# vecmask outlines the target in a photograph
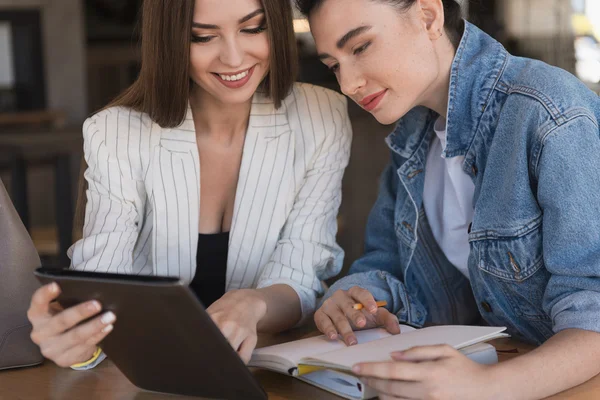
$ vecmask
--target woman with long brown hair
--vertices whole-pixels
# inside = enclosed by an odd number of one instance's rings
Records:
[[[89,271],[177,276],[188,282],[222,332],[246,362],[257,341],[257,331],[275,332],[291,328],[313,313],[317,296],[323,293],[321,281],[340,272],[343,253],[335,241],[337,212],[341,198],[341,180],[349,155],[351,132],[344,98],[326,89],[294,83],[297,64],[290,3],[277,0],[232,0],[224,8],[221,0],[144,1],[142,19],[142,67],[138,80],[114,102],[87,120],[84,125],[85,178],[88,185],[83,236],[69,251],[74,269]],[[32,339],[40,346],[44,355],[61,366],[93,367],[104,358],[96,345],[111,331],[117,316],[109,312],[76,326],[102,309],[97,302],[85,303],[63,311],[55,311],[49,306],[61,289],[51,284],[35,292],[29,314],[33,327]]]

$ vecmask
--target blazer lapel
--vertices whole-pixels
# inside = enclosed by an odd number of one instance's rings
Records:
[[[289,124],[285,107],[276,110],[272,101],[258,92],[254,97],[244,145],[241,166],[237,185],[230,239],[227,267],[227,290],[250,286],[258,278],[257,273],[271,255],[288,211],[286,194],[293,190],[294,184],[293,168],[294,136]],[[177,276],[189,283],[195,274],[201,187],[199,157],[192,114],[189,106],[186,119],[182,125],[176,128],[161,130],[159,145],[155,147],[153,157],[153,191],[152,202],[154,206],[153,260],[155,274],[162,276]]]
[[[250,286],[256,278],[256,272],[247,273],[248,270],[258,271],[273,251],[265,248],[267,238],[274,236],[272,230],[276,230],[275,239],[279,234],[278,222],[285,213],[285,200],[280,194],[289,192],[293,179],[293,166],[294,142],[285,107],[276,110],[272,101],[258,92],[254,97],[245,141],[236,193],[233,219],[231,228],[227,270],[227,290]]]
[[[153,198],[154,210],[153,259],[155,274],[163,276],[178,276],[188,283],[193,278],[195,270],[200,202],[200,167],[194,125],[190,107],[188,107],[186,119],[182,125],[176,128],[162,129],[159,144],[154,150]]]

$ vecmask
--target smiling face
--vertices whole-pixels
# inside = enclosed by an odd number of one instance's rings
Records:
[[[439,57],[435,46],[443,28],[443,11],[440,17],[441,2],[437,0],[419,0],[407,10],[401,12],[398,8],[376,0],[326,0],[310,14],[310,24],[320,58],[335,74],[343,92],[366,110],[372,113],[380,123],[389,124],[397,120],[417,105],[426,105],[431,102],[441,75]]]
[[[195,4],[192,29],[192,42],[190,48],[190,76],[200,89],[219,102],[225,104],[239,104],[249,101],[269,71],[270,50],[264,11],[260,0],[228,0],[226,8],[221,0],[196,0]]]

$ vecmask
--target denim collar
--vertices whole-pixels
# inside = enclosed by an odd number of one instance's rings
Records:
[[[505,67],[508,57],[508,53],[503,46],[471,23],[465,21],[464,32],[456,53],[451,69],[447,118],[447,145],[443,155],[448,158],[467,154],[492,93]],[[439,115],[430,109],[420,106],[414,108],[401,119],[386,140],[389,147],[404,158],[409,158],[413,155],[424,138],[433,128],[433,124]]]

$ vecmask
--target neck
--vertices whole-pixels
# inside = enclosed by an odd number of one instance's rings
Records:
[[[431,109],[447,120],[447,114],[450,78],[452,65],[456,52],[456,50],[448,38],[445,36],[436,42],[436,51],[438,62],[439,73],[437,78],[430,87],[426,94],[422,105]]]
[[[240,104],[225,104],[217,100],[199,88],[195,88],[190,95],[190,103],[196,131],[196,135],[198,139],[207,139],[214,140],[226,145],[230,145],[237,138],[241,135],[245,135],[249,121],[252,99]]]

